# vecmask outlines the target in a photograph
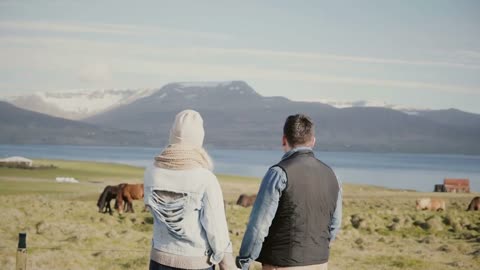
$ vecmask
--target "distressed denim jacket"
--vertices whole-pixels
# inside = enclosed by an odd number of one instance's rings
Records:
[[[152,165],[146,168],[144,176],[145,204],[149,206],[153,215],[154,222],[153,239],[153,248],[160,251],[183,256],[209,256],[210,264],[218,264],[223,258],[225,252],[232,253],[232,247],[229,236],[225,214],[222,191],[215,175],[208,170],[202,168],[187,170],[173,170],[163,169]]]
[[[268,170],[263,179],[253,207],[245,234],[241,246],[239,254],[236,260],[237,267],[244,270],[248,270],[249,266],[260,254],[263,242],[269,231],[270,226],[276,213],[281,195],[287,184],[287,177],[284,171],[280,168],[274,166]],[[340,187],[336,206],[330,226],[330,242],[333,241],[340,228],[342,216],[342,186],[338,179]],[[299,150],[312,149],[305,147],[298,147],[286,153],[282,158],[282,160],[290,156]]]

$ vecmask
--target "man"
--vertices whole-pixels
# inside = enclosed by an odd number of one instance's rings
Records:
[[[342,211],[342,193],[341,186],[331,168],[315,158],[312,148],[315,144],[314,124],[307,115],[298,114],[289,116],[284,124],[283,147],[285,154],[280,162],[269,169],[262,181],[242,243],[239,255],[236,260],[237,267],[247,270],[251,262],[256,260],[262,263],[264,270],[270,270],[287,268],[296,269],[327,269],[329,254],[329,247],[340,227]]]

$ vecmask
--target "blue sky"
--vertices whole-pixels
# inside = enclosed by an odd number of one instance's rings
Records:
[[[157,88],[171,81],[207,81],[244,80],[265,96],[280,95],[296,100],[375,101],[414,107],[439,109],[453,107],[480,114],[480,1],[336,1],[332,3],[320,1],[50,1],[18,1],[0,0],[0,95],[14,95],[39,91],[48,91],[143,88]]]

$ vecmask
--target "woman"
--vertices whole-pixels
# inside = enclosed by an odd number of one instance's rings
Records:
[[[224,208],[222,191],[216,177],[212,172],[213,164],[209,156],[203,147],[204,133],[203,120],[198,112],[191,110],[186,110],[178,113],[170,133],[169,144],[159,156],[155,157],[155,162],[146,169],[144,177],[145,203],[150,209],[154,218],[154,225],[152,247],[150,258],[150,270],[167,269],[214,269],[214,264],[219,264],[220,269],[236,269],[232,255],[232,247],[228,231]]]

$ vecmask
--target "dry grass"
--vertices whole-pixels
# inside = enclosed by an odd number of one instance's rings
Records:
[[[54,164],[59,169],[19,172],[14,169],[0,168],[0,220],[0,269],[14,269],[18,232],[27,231],[28,259],[28,269],[147,269],[152,227],[152,219],[149,213],[142,213],[142,202],[135,203],[136,213],[112,216],[98,213],[96,207],[96,199],[105,184],[133,181],[141,181],[142,169],[120,165],[59,161],[41,161],[45,164]],[[408,191],[391,190],[370,186],[344,185],[344,215],[340,234],[332,247],[329,269],[477,269],[480,264],[480,212],[466,212],[465,208],[473,195],[420,193]],[[227,176],[219,176],[227,206],[227,217],[234,248],[237,253],[244,232],[250,210],[234,205],[240,193],[256,193],[259,183],[258,179]],[[442,197],[447,200],[447,211],[438,213],[414,211],[414,202],[416,198],[428,196]],[[54,184],[53,179],[60,171],[63,176],[72,176],[80,180],[80,184]]]

